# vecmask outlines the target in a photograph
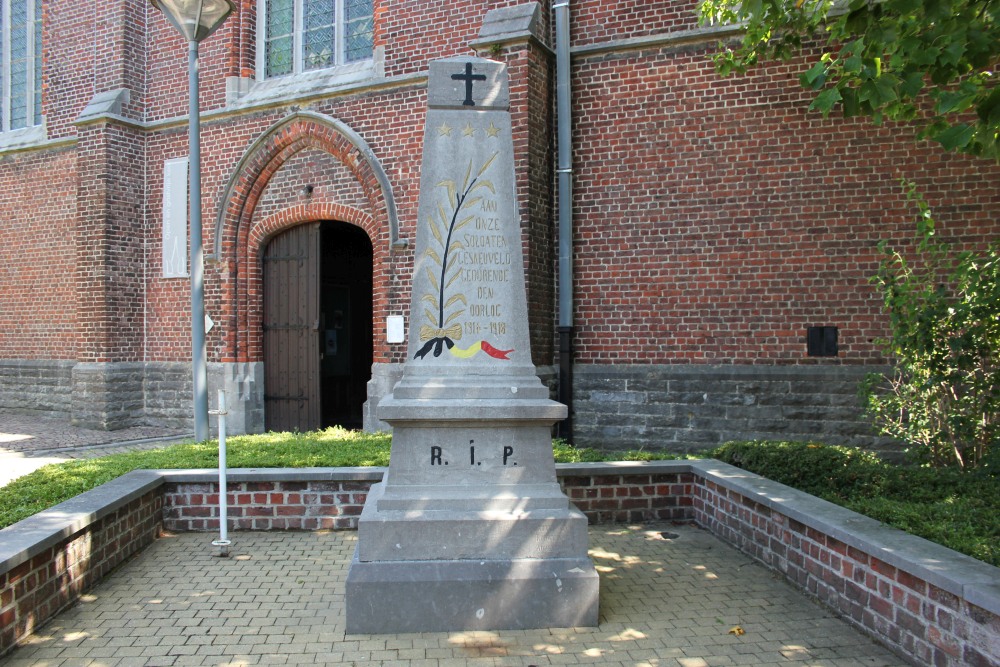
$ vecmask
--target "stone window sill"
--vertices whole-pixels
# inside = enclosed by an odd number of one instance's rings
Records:
[[[227,92],[227,108],[236,109],[266,105],[270,103],[327,95],[332,90],[353,86],[359,83],[384,76],[380,57],[377,53],[375,59],[338,67],[257,81],[243,79],[230,81]]]

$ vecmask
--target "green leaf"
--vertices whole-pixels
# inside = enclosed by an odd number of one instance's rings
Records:
[[[1000,124],[1000,88],[996,88],[991,91],[987,97],[979,102],[976,106],[976,111],[981,121],[994,126]]]
[[[975,132],[975,128],[963,123],[951,126],[944,130],[935,134],[933,138],[940,143],[947,150],[961,149],[968,146]]]
[[[901,84],[899,89],[903,96],[913,98],[917,96],[924,87],[924,78],[921,72],[915,71],[906,75]]]
[[[822,112],[825,117],[842,98],[840,91],[835,87],[826,90],[820,93],[811,104],[809,110],[817,110]]]
[[[940,93],[936,107],[937,113],[944,114],[967,111],[973,105],[975,98],[975,94],[971,94],[965,90],[961,89],[957,91]]]
[[[818,89],[824,85],[826,78],[826,74],[827,64],[821,61],[816,63],[813,67],[800,75],[800,82],[805,88]]]
[[[842,97],[843,113],[845,117],[854,117],[861,114],[861,104],[858,97],[858,90],[847,88],[842,93]]]

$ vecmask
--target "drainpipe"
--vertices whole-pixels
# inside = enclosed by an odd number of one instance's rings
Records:
[[[559,363],[558,400],[568,407],[568,416],[557,428],[558,436],[571,442],[573,413],[572,395],[573,345],[573,285],[572,162],[572,147],[570,31],[569,0],[557,0],[553,5],[555,17],[557,124],[558,157],[557,155],[559,230],[558,269],[559,286],[558,305]]]

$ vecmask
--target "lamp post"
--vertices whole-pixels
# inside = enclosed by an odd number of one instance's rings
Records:
[[[207,362],[205,337],[204,290],[204,269],[201,210],[199,83],[198,74],[198,44],[219,28],[235,7],[232,0],[150,0],[151,4],[163,14],[188,42],[189,62],[189,194],[190,202],[191,310],[193,395],[195,437],[199,441],[206,440],[208,436]]]

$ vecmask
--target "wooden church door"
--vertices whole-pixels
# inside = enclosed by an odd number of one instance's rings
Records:
[[[373,357],[372,303],[373,249],[366,233],[359,228],[342,222],[325,221],[296,226],[275,237],[265,248],[263,263],[265,426],[268,431],[308,431],[335,425],[360,429]]]
[[[264,296],[265,425],[268,431],[306,431],[322,427],[322,408],[320,362],[320,222],[295,226],[276,237],[267,245],[264,256]]]

